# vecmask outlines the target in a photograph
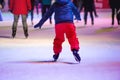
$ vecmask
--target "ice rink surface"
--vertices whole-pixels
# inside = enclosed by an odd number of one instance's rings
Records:
[[[19,21],[17,32],[15,39],[11,38],[11,28],[13,19],[12,14],[8,13],[3,13],[3,15],[4,21],[0,22],[0,80],[120,80],[120,26],[118,26],[116,20],[115,21],[115,25],[111,27],[111,16],[110,18],[111,13],[109,12],[98,12],[99,17],[95,19],[95,24],[91,26],[91,22],[89,16],[88,17],[88,23],[85,27],[83,17],[83,13],[81,14],[82,20],[82,21],[77,23],[75,20],[75,22],[77,34],[78,37],[80,42],[80,49],[79,53],[82,59],[80,63],[77,63],[74,58],[71,51],[70,50],[67,38],[63,44],[63,49],[57,62],[53,62],[53,57],[52,59],[53,54],[54,54],[52,49],[53,45],[53,40],[55,35],[54,30],[54,22],[53,20],[53,24],[49,24],[49,20],[43,25],[42,29],[34,29],[30,21],[30,16],[28,17],[29,33],[29,38],[25,39],[23,32],[21,21]],[[35,14],[34,23],[35,24],[38,22],[41,17]]]

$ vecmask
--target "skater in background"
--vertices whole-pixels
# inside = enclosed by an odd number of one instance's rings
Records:
[[[116,14],[117,22],[119,26],[120,24],[120,0],[117,0],[116,6],[117,4],[116,11],[117,11]]]
[[[81,12],[81,11],[83,7],[83,0],[76,0],[78,4],[78,8],[80,12]],[[94,7],[92,8],[94,8],[93,12],[94,12],[95,17],[98,17],[98,15],[96,11],[95,5],[95,1],[94,3]]]
[[[120,0],[109,0],[109,4],[112,11],[111,17],[112,19],[112,25],[114,25],[114,19],[116,13],[117,15],[118,10],[119,12],[120,6]],[[119,25],[119,22],[117,18],[118,23]]]
[[[42,18],[49,9],[51,5],[52,1],[52,0],[42,0]],[[50,24],[52,24],[52,20],[50,16],[49,20],[50,18]]]
[[[0,21],[3,21],[1,9],[3,9],[5,4],[5,1],[4,0],[0,0]]]
[[[39,0],[31,0],[31,9],[30,13],[31,19],[31,23],[33,26],[34,22],[33,24],[34,14],[34,6],[36,8],[36,12],[38,16],[39,14]]]
[[[93,5],[94,11],[93,10],[95,17],[98,17],[98,15],[96,11],[95,2],[94,3],[94,7]]]
[[[80,12],[83,2],[83,0],[72,0],[73,4],[76,6],[79,11]]]
[[[78,0],[79,2],[79,10],[81,13],[83,2],[83,0]]]
[[[33,21],[34,16],[34,12],[35,0],[31,0],[31,9],[30,13],[31,17],[31,24],[33,25],[34,24]]]
[[[28,36],[28,31],[27,18],[28,13],[31,9],[31,1],[29,0],[9,0],[9,9],[12,13],[14,16],[14,21],[12,27],[12,37],[14,38],[16,34],[18,21],[21,14],[23,27],[25,37],[27,38]]]
[[[116,17],[117,19],[118,25],[120,25],[120,7],[119,10],[118,9]]]
[[[72,51],[76,61],[80,62],[81,59],[78,53],[79,49],[79,42],[77,37],[76,36],[76,30],[75,26],[73,22],[73,14],[74,14],[77,20],[81,20],[80,15],[77,9],[71,1],[72,0],[56,0],[55,4],[54,2],[53,4],[49,10],[42,18],[34,27],[35,28],[39,27],[40,29],[41,27],[48,18],[55,12],[54,18],[55,20],[55,33],[56,35],[54,39],[53,46],[54,56],[53,54],[54,61],[57,61],[58,57],[59,57],[60,53],[62,50],[62,43],[65,41],[64,34],[66,34],[66,36],[69,42],[71,48],[71,52]]]
[[[83,5],[82,6],[84,9],[84,23],[86,26],[87,22],[87,17],[89,12],[90,14],[91,20],[91,24],[94,25],[94,20],[93,13],[95,8],[94,4],[94,0],[83,0]]]
[[[39,0],[35,0],[34,5],[36,8],[36,12],[38,16],[39,14]]]

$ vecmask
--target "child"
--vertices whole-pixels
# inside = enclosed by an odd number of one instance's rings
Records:
[[[60,53],[62,50],[62,43],[64,42],[65,38],[64,39],[64,34],[66,34],[66,36],[69,42],[71,48],[71,52],[72,51],[76,61],[80,62],[81,59],[78,53],[79,49],[79,42],[77,36],[76,38],[75,26],[73,22],[73,14],[75,14],[76,18],[76,19],[81,20],[80,15],[77,10],[77,9],[71,1],[72,0],[56,0],[54,4],[53,2],[53,4],[49,10],[43,17],[39,22],[39,23],[34,26],[34,28],[38,28],[37,27],[41,28],[41,27],[46,20],[53,14],[54,11],[55,13],[55,31],[56,35],[53,43],[55,45],[53,46],[54,56],[53,54],[54,61],[57,61],[58,58]]]
[[[28,13],[31,9],[31,1],[29,0],[9,0],[9,9],[14,15],[14,20],[12,28],[12,37],[14,38],[15,37],[17,28],[18,20],[21,14],[22,17],[22,21],[24,32],[25,37],[27,38],[28,36],[28,31],[27,18]]]

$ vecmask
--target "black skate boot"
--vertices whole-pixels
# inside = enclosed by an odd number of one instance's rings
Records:
[[[12,37],[15,38],[16,32],[16,30],[13,30],[12,33]]]
[[[28,34],[28,30],[26,30],[25,29],[24,34],[27,39],[29,35]]]
[[[28,38],[28,33],[27,34],[26,32],[25,37]]]
[[[54,61],[58,61],[57,60],[59,56],[59,54],[56,55],[56,54],[53,55]]]
[[[15,33],[12,33],[12,38],[15,38]]]
[[[81,61],[81,59],[78,53],[78,50],[73,49],[72,51],[76,61],[79,62]]]
[[[91,24],[94,25],[94,24],[93,20]]]

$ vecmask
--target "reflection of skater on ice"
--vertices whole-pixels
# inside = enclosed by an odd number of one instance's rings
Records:
[[[79,42],[77,36],[76,38],[76,33],[75,26],[73,22],[73,14],[75,15],[77,20],[81,20],[80,15],[77,9],[74,5],[70,0],[56,0],[55,4],[54,2],[53,4],[49,10],[42,18],[39,22],[39,23],[34,26],[36,29],[37,27],[41,28],[41,27],[46,20],[53,14],[54,11],[55,13],[55,31],[56,35],[53,43],[53,47],[54,55],[53,54],[54,61],[57,61],[58,57],[59,57],[60,53],[62,50],[62,44],[65,40],[64,35],[65,33],[71,47],[71,51],[72,51],[76,61],[80,62],[81,59],[78,53],[79,49]]]

